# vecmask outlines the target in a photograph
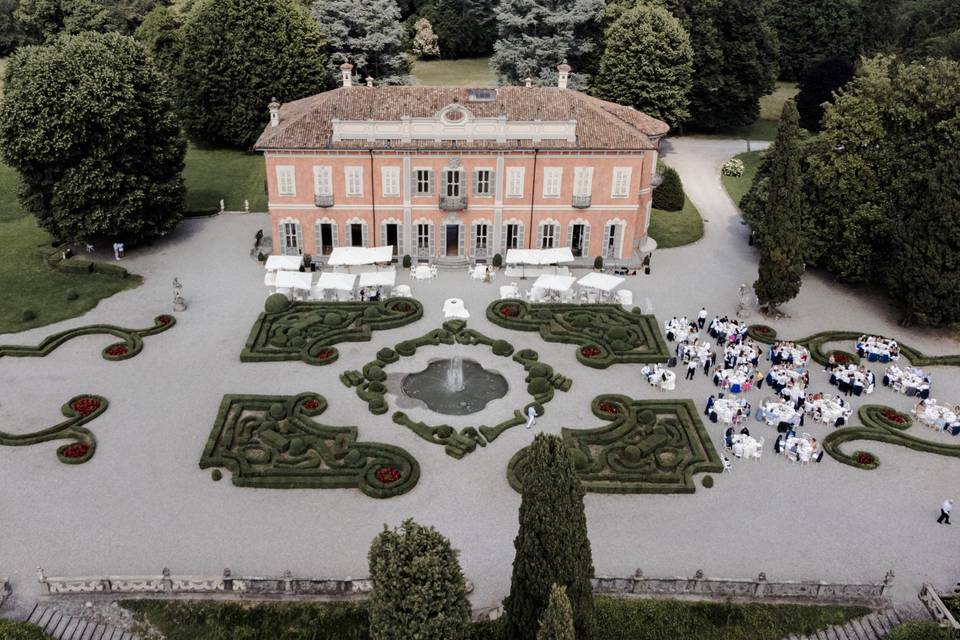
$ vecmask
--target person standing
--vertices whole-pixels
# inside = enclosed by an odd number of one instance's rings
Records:
[[[536,423],[536,410],[532,405],[528,407],[527,414],[527,418],[526,429],[531,429]]]
[[[947,499],[942,503],[940,516],[937,521],[937,523],[945,523],[949,525],[951,524],[950,519],[950,514],[952,510],[953,500]]]
[[[120,259],[119,248],[119,243],[115,242],[114,242],[112,246],[113,246],[114,256],[115,254],[115,260],[119,260]]]
[[[695,359],[691,359],[687,365],[687,370],[685,378],[688,380],[693,380],[695,376],[698,367],[698,363]]]
[[[698,315],[698,319],[697,321],[700,329],[704,328],[707,316],[707,310],[703,306]]]

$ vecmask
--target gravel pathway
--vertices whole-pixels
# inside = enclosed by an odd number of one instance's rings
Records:
[[[475,585],[474,607],[495,605],[508,591],[519,498],[504,479],[508,458],[532,439],[532,432],[517,427],[458,462],[384,416],[372,416],[336,376],[373,358],[377,350],[440,325],[443,299],[464,297],[475,329],[539,351],[542,359],[575,381],[570,393],[557,393],[536,428],[555,433],[563,426],[599,426],[588,407],[595,394],[616,391],[638,398],[664,397],[639,380],[639,367],[620,365],[598,372],[576,363],[573,346],[543,342],[536,333],[511,332],[489,324],[482,313],[504,279],[483,285],[460,273],[444,273],[432,282],[409,282],[426,309],[424,319],[407,327],[375,333],[373,342],[340,344],[340,362],[324,368],[296,362],[240,364],[238,354],[264,299],[261,268],[248,257],[247,247],[257,229],[270,227],[267,215],[251,214],[189,220],[162,243],[129,254],[124,265],[147,278],[143,286],[105,300],[85,316],[13,336],[0,336],[0,342],[28,344],[61,329],[103,321],[138,328],[170,309],[172,278],[181,277],[189,307],[173,330],[147,339],[144,351],[132,360],[111,364],[98,356],[108,337],[86,337],[71,341],[46,358],[0,360],[0,428],[20,433],[58,422],[60,405],[75,393],[96,392],[110,399],[109,411],[89,425],[99,440],[93,461],[75,468],[56,461],[54,444],[0,450],[0,575],[11,576],[14,592],[2,615],[27,615],[38,594],[34,568],[41,564],[50,575],[176,573],[278,574],[288,568],[296,574],[365,577],[368,543],[382,527],[409,517],[437,526],[461,550],[462,568]],[[587,496],[587,512],[597,574],[692,575],[698,568],[716,577],[752,577],[763,570],[772,579],[880,580],[887,569],[896,571],[896,600],[913,603],[921,581],[952,585],[959,570],[951,553],[960,531],[935,524],[939,503],[952,493],[959,461],[870,443],[883,462],[877,471],[857,471],[826,458],[821,465],[795,466],[766,452],[761,462],[736,462],[733,473],[717,476],[715,488],[681,496]],[[235,488],[226,479],[216,484],[197,464],[223,393],[294,393],[317,390],[330,400],[324,423],[360,426],[360,438],[403,446],[421,462],[420,485],[402,497],[378,502],[352,490],[268,490]],[[704,303],[710,312],[733,313],[738,285],[756,278],[756,256],[718,178],[721,161],[743,149],[744,142],[676,138],[665,160],[677,169],[706,221],[704,239],[693,245],[656,253],[651,275],[628,279],[636,303],[649,300],[659,318],[695,313]],[[931,354],[960,352],[960,344],[943,334],[897,328],[894,313],[880,298],[846,289],[817,274],[807,273],[800,298],[783,308],[791,317],[773,324],[783,337],[802,337],[821,329],[860,329],[890,334]],[[960,370],[933,369],[936,398],[960,401]],[[714,388],[702,374],[693,382],[680,381],[672,397],[693,399],[699,406]],[[515,393],[489,404],[482,417],[496,423],[516,406]],[[869,400],[908,409],[910,401],[881,388]],[[813,369],[811,389],[829,391],[826,373]],[[416,371],[423,362],[401,362],[387,371]],[[477,424],[476,418],[450,416],[452,426]],[[502,370],[511,384],[519,383],[519,367]],[[827,427],[807,426],[819,440]],[[721,427],[710,425],[716,444],[721,441]],[[925,437],[949,438],[915,427]],[[755,391],[749,395],[755,405],[765,394]]]

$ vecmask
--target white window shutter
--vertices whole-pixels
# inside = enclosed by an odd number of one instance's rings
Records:
[[[428,256],[434,256],[435,238],[435,226],[433,222],[428,222]]]
[[[339,245],[339,239],[338,224],[334,221],[331,225],[332,247],[337,248]]]
[[[409,181],[409,193],[411,198],[417,194],[417,169],[410,170]]]
[[[543,236],[543,231],[544,223],[540,222],[537,227],[537,234],[536,243],[534,248],[538,249],[542,248]]]
[[[478,189],[479,185],[479,171],[475,169],[472,173],[472,192],[474,196],[479,195]]]
[[[440,229],[439,256],[446,256],[446,229],[444,225],[440,225]]]
[[[397,226],[397,249],[399,257],[404,255],[404,245],[403,241],[404,237],[403,230],[403,225],[398,223]]]
[[[314,227],[314,237],[315,251],[317,255],[322,255],[322,230],[320,221],[316,221]]]
[[[302,227],[300,223],[296,223],[295,226],[296,231],[297,247],[297,252],[302,255],[303,250]]]
[[[465,225],[462,223],[460,223],[458,233],[459,244],[458,251],[458,256],[463,256],[465,248]]]
[[[582,243],[583,247],[582,253],[586,256],[590,255],[589,250],[590,252],[590,224],[585,224],[584,226]]]
[[[448,178],[448,172],[445,170],[441,170],[441,182],[440,193],[441,197],[445,196],[447,192]]]
[[[616,244],[617,256],[618,258],[622,258],[623,254],[624,225],[618,223],[616,232],[617,234]]]
[[[573,234],[574,222],[569,222],[567,228],[567,239],[566,246],[573,248]],[[558,245],[562,246],[559,242]]]
[[[361,227],[361,247],[369,247],[368,236],[368,224],[364,221]]]
[[[525,246],[525,228],[523,223],[519,223],[517,227],[517,239],[518,237],[517,246],[518,249],[523,249]]]
[[[379,236],[380,245],[377,244],[376,239],[373,246],[386,245],[387,241],[386,224],[385,222],[381,222],[380,227],[380,238]]]
[[[471,225],[471,245],[472,249],[471,253],[475,256],[477,255],[477,230],[478,226],[476,222]]]
[[[284,224],[281,222],[278,227],[277,241],[279,244],[281,255],[287,255],[286,237],[284,233]]]
[[[497,189],[496,170],[489,170],[489,195],[497,196]]]

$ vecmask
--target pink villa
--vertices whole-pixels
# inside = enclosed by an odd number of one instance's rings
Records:
[[[393,86],[353,85],[351,64],[342,65],[342,87],[282,105],[275,98],[270,105],[270,121],[255,145],[265,156],[274,253],[286,255],[309,254],[319,261],[336,246],[393,246],[395,255],[441,262],[485,261],[510,248],[570,247],[579,261],[592,262],[594,255],[625,263],[634,261],[647,237],[659,144],[669,125],[634,109],[597,99],[566,87],[570,66],[560,64],[558,87],[507,86],[492,88]]]

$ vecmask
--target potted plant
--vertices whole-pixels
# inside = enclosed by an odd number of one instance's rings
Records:
[[[601,271],[603,268],[603,260],[602,256],[596,256],[594,260],[593,266],[596,271]]]
[[[496,269],[500,269],[502,265],[503,261],[503,257],[500,253],[496,253],[493,257],[492,262],[492,266]]]

